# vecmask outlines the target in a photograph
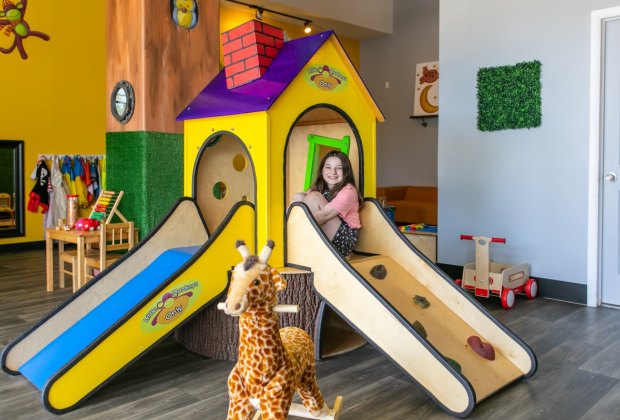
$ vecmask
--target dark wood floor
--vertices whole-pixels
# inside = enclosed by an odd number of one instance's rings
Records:
[[[592,308],[548,300],[518,298],[515,307],[509,311],[502,310],[498,300],[483,301],[486,307],[534,349],[539,361],[539,370],[532,378],[512,385],[475,407],[470,419],[620,419],[620,311],[606,308]],[[43,419],[47,418],[80,419],[224,419],[227,408],[226,379],[233,363],[205,359],[189,353],[171,338],[141,359],[73,412],[60,416],[55,416],[47,412],[40,403],[40,392],[21,376],[13,377],[0,372],[0,419]],[[321,388],[330,405],[338,394],[345,397],[342,419],[444,419],[450,417],[439,409],[424,393],[369,344],[359,350],[328,360],[318,362],[318,375]],[[70,296],[70,288],[47,293],[44,287],[44,251],[0,252],[0,344],[1,348]]]

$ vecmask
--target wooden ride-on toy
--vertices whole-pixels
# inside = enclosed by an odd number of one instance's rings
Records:
[[[538,291],[537,281],[530,277],[530,267],[528,263],[516,264],[497,263],[490,260],[489,255],[489,246],[490,242],[506,244],[506,239],[502,238],[467,235],[461,235],[460,240],[475,240],[475,262],[464,265],[462,278],[455,281],[465,290],[474,291],[476,296],[483,297],[488,297],[492,294],[499,296],[503,307],[509,310],[514,304],[516,293],[523,293],[530,299],[536,298]]]

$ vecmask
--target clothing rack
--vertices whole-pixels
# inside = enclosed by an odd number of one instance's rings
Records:
[[[38,154],[38,156],[37,160],[43,159],[47,160],[51,160],[55,157],[62,159],[66,156],[77,157],[81,157],[89,159],[97,158],[98,159],[105,159],[105,155],[98,155],[76,154]]]

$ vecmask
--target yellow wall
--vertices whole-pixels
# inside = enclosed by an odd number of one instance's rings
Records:
[[[29,1],[24,18],[32,30],[49,34],[51,39],[47,42],[35,37],[24,39],[24,47],[30,58],[23,60],[16,50],[9,54],[0,54],[0,73],[2,77],[2,105],[0,109],[0,139],[11,140],[24,140],[25,185],[24,198],[25,202],[35,182],[29,178],[39,154],[103,154],[105,150],[105,113],[108,109],[105,90],[105,1],[88,2],[88,7],[69,0]],[[0,244],[39,241],[43,239],[42,215],[25,211],[25,237],[0,239]],[[2,45],[6,45],[7,39],[1,32]]]
[[[105,82],[106,66],[105,36],[106,32],[106,1],[89,2],[87,7],[65,0],[50,1],[30,1],[24,17],[31,29],[49,34],[51,38],[48,42],[32,37],[23,41],[29,58],[23,61],[16,50],[10,54],[0,54],[0,73],[2,77],[2,106],[0,110],[0,139],[11,140],[24,140],[25,187],[23,192],[25,203],[34,183],[29,177],[39,154],[105,154],[105,122],[108,105]],[[43,239],[43,215],[26,212],[24,203],[26,236],[0,239],[0,245],[14,243],[38,241]],[[224,6],[220,8],[220,33],[230,29],[254,18],[254,12]],[[292,39],[304,36],[303,25],[272,20],[266,11],[264,21],[285,30]],[[359,69],[359,42],[340,37],[341,42],[355,66]],[[6,46],[7,38],[0,32],[0,45]],[[315,27],[313,34],[330,29]]]
[[[230,7],[225,4],[221,4],[220,11],[220,33],[227,31],[244,23],[255,18],[255,13],[254,9],[239,7]],[[295,39],[306,36],[303,30],[303,22],[295,23],[289,23],[269,18],[274,15],[268,12],[264,12],[262,21],[273,26],[283,29],[291,39]],[[360,52],[359,41],[352,40],[338,36],[339,41],[341,42],[349,57],[357,69],[359,69],[360,57]],[[332,29],[320,27],[313,23],[313,34],[322,32]],[[220,64],[223,60],[220,47]]]

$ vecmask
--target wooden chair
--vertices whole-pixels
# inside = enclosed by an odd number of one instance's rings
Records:
[[[7,193],[0,193],[0,228],[14,229],[16,225],[15,224],[15,212],[11,204],[11,195]]]
[[[99,245],[99,250],[92,249],[87,251],[84,260],[84,278],[85,282],[94,277],[94,270],[102,271],[123,255],[116,251],[130,251],[135,245],[134,241],[135,235],[133,222],[125,222],[123,223],[115,223],[103,224],[101,230],[101,237]]]
[[[59,279],[66,275],[70,275],[72,280],[73,288],[73,292],[76,292],[80,286],[78,281],[77,270],[74,269],[77,265],[77,250],[67,250],[59,253]]]

